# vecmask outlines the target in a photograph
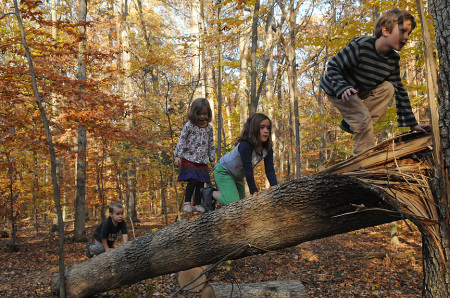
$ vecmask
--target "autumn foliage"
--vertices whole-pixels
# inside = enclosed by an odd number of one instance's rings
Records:
[[[51,1],[26,0],[19,3],[37,78],[38,87],[48,116],[58,159],[58,178],[65,222],[73,220],[76,203],[76,163],[78,154],[77,135],[80,125],[87,130],[87,168],[86,203],[89,219],[97,221],[107,214],[107,204],[118,200],[127,205],[127,216],[137,222],[143,216],[158,216],[165,213],[164,224],[170,224],[169,215],[179,211],[184,185],[176,182],[177,169],[173,166],[173,150],[186,119],[186,112],[197,91],[201,89],[214,104],[214,125],[216,142],[220,132],[222,142],[216,144],[222,154],[232,149],[240,129],[242,106],[249,105],[249,88],[242,90],[242,82],[251,83],[251,71],[246,68],[240,77],[241,59],[250,63],[251,55],[240,57],[240,41],[249,40],[255,1],[201,1],[205,18],[198,33],[192,34],[189,17],[191,10],[200,1],[128,1],[110,1],[88,2],[87,35],[78,34],[77,2],[58,2],[53,9]],[[297,172],[307,176],[321,170],[329,159],[342,160],[351,156],[351,136],[338,129],[339,114],[326,99],[318,83],[327,61],[354,37],[371,34],[374,12],[400,5],[398,1],[377,1],[356,3],[338,2],[331,7],[327,1],[316,2],[314,7],[302,2],[297,22],[296,48],[299,120],[300,124],[300,147],[296,147],[294,127],[293,104],[290,99],[287,81],[287,23],[281,17],[291,1],[261,1],[258,28],[259,38],[255,56],[257,81],[261,83],[270,26],[276,37],[270,57],[273,74],[263,82],[258,111],[269,114],[274,125],[275,165],[279,182],[295,177]],[[0,3],[0,230],[7,230],[12,237],[23,237],[21,221],[28,220],[40,236],[44,229],[50,229],[55,210],[50,172],[50,160],[44,131],[32,90],[29,71],[17,21],[12,14],[14,2],[7,0]],[[423,58],[420,31],[416,29],[411,36],[409,46],[401,52],[403,75],[417,118],[427,119]],[[395,110],[394,105],[376,127],[378,140],[402,131],[395,126]],[[86,38],[87,50],[84,59],[87,66],[87,77],[84,82],[77,78],[78,41]],[[264,189],[266,184],[262,166],[255,168],[258,188]],[[70,245],[69,263],[76,263],[81,258]],[[414,1],[401,2],[403,7],[415,13]],[[301,153],[301,168],[295,168],[296,151]],[[29,250],[33,252],[48,248],[34,243]],[[266,25],[271,8],[275,9],[271,26]],[[201,76],[193,77],[194,67],[201,67]],[[19,241],[21,252],[29,244]],[[223,73],[220,85],[218,79],[220,67]],[[222,113],[218,115],[219,93]],[[50,15],[56,9],[56,22]],[[81,243],[76,250],[83,249]]]

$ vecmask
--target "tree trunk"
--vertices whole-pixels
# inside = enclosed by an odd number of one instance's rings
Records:
[[[296,177],[299,178],[301,177],[301,154],[300,133],[299,112],[297,90],[297,74],[295,48],[296,50],[296,19],[298,11],[298,7],[294,7],[293,1],[289,7],[290,11],[289,20],[289,42],[287,51],[288,55],[288,70],[289,90],[291,105],[293,108],[294,116],[293,121],[295,141],[296,163]]]
[[[193,94],[193,99],[200,97],[205,97],[206,95],[203,88],[204,82],[202,82],[202,76],[203,62],[201,58],[200,30],[200,20],[201,16],[200,7],[200,0],[193,0],[191,4],[190,11],[190,30],[192,41],[191,45],[192,57],[192,67],[191,74]]]
[[[216,262],[233,252],[230,258],[235,259],[293,246],[303,242],[393,221],[400,218],[395,211],[387,212],[380,209],[392,210],[384,200],[388,195],[356,179],[336,174],[324,174],[296,180],[292,180],[213,212],[209,212],[194,220],[186,222],[178,222],[152,233],[145,235],[67,270],[67,289],[71,296],[82,297],[91,295],[124,285],[135,283],[142,280]],[[355,213],[355,205],[364,204],[369,210]],[[56,278],[54,286],[58,285]],[[371,206],[377,210],[370,210]]]
[[[318,96],[318,104],[321,122],[320,123],[320,141],[319,162],[319,168],[321,171],[324,167],[325,159],[326,157],[324,151],[325,153],[326,143],[325,132],[324,111],[324,102],[322,96],[322,88],[319,87]],[[324,62],[321,74],[321,78],[325,72],[328,59],[328,47],[326,44],[325,49],[326,53],[325,55]]]
[[[222,62],[223,64],[222,55],[223,55],[222,48],[222,44],[220,40],[221,36],[220,30],[216,33],[218,34],[218,43],[217,47],[218,51],[218,68],[217,97],[217,102],[218,106],[217,109],[218,113],[217,114],[218,118],[217,125],[217,159],[220,159],[222,156],[222,148],[225,152],[225,147],[223,143],[223,134],[224,130],[223,115],[223,109],[222,86],[222,79],[223,69]],[[221,9],[220,6],[217,9],[217,20],[219,20],[218,27],[220,28]]]
[[[138,219],[136,208],[136,182],[137,184],[136,177],[136,164],[135,162],[132,158],[127,166],[128,167],[126,175],[126,184],[127,182],[126,191],[126,216],[130,219],[135,222],[139,220]]]
[[[253,12],[252,29],[252,34],[251,41],[252,39],[251,50],[251,79],[250,94],[249,115],[256,113],[257,107],[257,93],[256,95],[257,87],[257,69],[256,71],[257,63],[257,53],[258,31],[258,24],[259,16],[260,0],[255,0],[254,8]]]
[[[448,174],[448,167],[450,163],[450,141],[449,137],[450,125],[450,100],[448,95],[450,91],[450,37],[448,23],[450,16],[450,8],[447,1],[439,0],[432,0],[428,3],[433,16],[436,35],[436,45],[439,57],[439,83],[438,102],[440,103],[439,114],[439,122],[440,136],[437,130],[437,123],[433,123],[433,130],[435,157],[435,176],[433,180],[433,192],[434,202],[440,211],[437,231],[434,236],[423,232],[423,263],[424,283],[423,296],[428,297],[450,297],[450,266],[448,266],[450,254],[449,240],[449,210],[448,201],[449,197]],[[436,112],[431,111],[433,120],[435,117]]]
[[[37,236],[39,233],[39,220],[37,204],[38,192],[39,187],[38,168],[38,160],[37,153],[34,149],[33,152],[33,157],[34,161],[33,168],[33,181],[31,193],[32,193],[33,204],[34,222],[35,222],[36,234]]]
[[[15,175],[15,168],[14,163],[11,159],[10,154],[6,149],[4,152],[8,166],[8,171],[7,169],[9,181],[8,189],[9,191],[9,205],[10,209],[11,231],[11,240],[9,246],[11,252],[19,250],[16,244],[16,222],[15,209],[14,207],[16,204],[17,195],[14,194],[14,181],[16,180]]]
[[[75,241],[82,242],[87,241],[85,225],[86,219],[86,202],[85,200],[86,192],[87,148],[87,136],[86,131],[83,125],[78,126],[78,147],[77,156],[76,179],[75,217],[74,237]],[[77,78],[80,82],[80,95],[84,92],[84,86],[82,85],[86,80],[86,59],[85,55],[86,51],[86,27],[85,25],[87,13],[87,0],[79,0],[78,15],[78,20],[81,24],[78,28],[79,34],[83,37],[79,42],[78,65],[78,69]],[[80,98],[80,106],[84,107],[84,101],[81,95]]]
[[[285,149],[286,143],[282,141],[286,138],[282,136],[281,137],[281,133],[277,133],[277,129],[281,132],[284,128],[284,122],[283,115],[280,115],[280,118],[276,122],[275,126],[273,130],[274,142],[274,148],[276,148],[276,157],[273,159],[279,161],[279,173],[280,181],[284,181],[285,177],[286,169],[285,171],[286,158]],[[281,109],[283,106],[282,102],[283,98],[281,90],[282,88],[282,71],[278,68],[275,78],[275,95],[276,109]]]
[[[121,3],[121,26],[120,24],[122,43],[122,53],[124,76],[123,95],[124,101],[129,102],[132,106],[132,92],[131,63],[131,52],[129,32],[129,28],[127,22],[129,12],[128,11],[128,0],[122,0]],[[126,216],[130,218],[134,221],[138,221],[136,207],[136,163],[132,156],[128,160],[126,179]],[[128,129],[132,130],[133,122],[132,114],[131,112],[125,120]]]
[[[231,109],[232,103],[230,99],[231,98],[227,96],[226,98],[225,96],[225,105],[227,120],[226,119],[227,129],[227,133],[228,141],[224,141],[225,146],[226,146],[232,143],[232,137],[233,139],[232,132],[231,113]]]
[[[247,111],[249,102],[248,101],[248,93],[249,95],[247,80],[248,57],[249,43],[249,39],[246,33],[245,23],[242,23],[239,27],[239,58],[240,66],[239,85],[238,96],[239,100],[240,122],[240,130],[242,130],[247,119],[248,115]]]
[[[275,97],[275,87],[274,85],[275,81],[273,52],[267,57],[268,61],[266,70],[267,74],[267,81],[265,85],[266,89],[265,104],[262,105],[266,107],[267,114],[272,122],[272,135],[274,155],[274,161],[281,161],[280,155],[279,141],[279,127],[276,119],[275,118],[276,114],[275,112],[277,108],[278,104],[277,100]],[[271,45],[274,44],[274,34],[273,30],[274,22],[274,0],[269,0],[267,4],[269,7],[273,7],[269,11],[266,25],[265,36],[265,52],[267,53],[271,49]],[[270,187],[268,180],[266,180],[266,188]],[[276,166],[274,167],[280,172],[280,167]],[[279,175],[278,176],[279,181],[283,181]]]
[[[211,39],[216,33],[216,27],[211,24],[213,18],[215,20],[215,12],[217,8],[212,1],[208,1],[205,6],[205,1],[203,0],[200,3],[200,14],[199,16],[200,38],[202,42],[202,48],[201,57],[203,65],[202,72],[203,70],[203,87],[204,97],[208,99],[212,112],[212,119],[211,124],[214,128],[216,120],[215,112],[216,111],[214,97],[216,91],[215,66],[213,56],[214,58],[214,47],[204,45],[206,45],[205,39]]]
[[[87,142],[87,137],[86,132],[83,126],[78,126],[78,153],[77,157],[76,184],[75,212],[74,235],[74,240],[78,242],[82,242],[87,240],[86,233],[85,225],[86,219],[86,203],[85,199],[86,189],[86,176],[87,162],[86,158]]]

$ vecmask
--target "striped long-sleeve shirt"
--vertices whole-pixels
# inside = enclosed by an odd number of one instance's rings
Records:
[[[398,118],[398,125],[404,127],[418,125],[412,110],[408,94],[403,85],[400,77],[399,54],[394,51],[389,52],[388,58],[381,57],[376,50],[375,45],[376,37],[359,37],[352,40],[348,45],[329,61],[327,67],[327,71],[321,79],[320,85],[326,94],[340,98],[345,90],[351,87],[359,91],[375,89],[379,85],[385,81],[391,82],[396,90],[396,107]]]

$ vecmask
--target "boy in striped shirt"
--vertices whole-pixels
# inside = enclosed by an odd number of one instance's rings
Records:
[[[399,127],[408,127],[412,130],[427,133],[425,129],[431,125],[427,124],[419,124],[416,120],[412,110],[408,94],[401,82],[399,61],[400,57],[398,53],[408,41],[410,33],[417,26],[414,18],[410,13],[402,9],[395,8],[388,11],[376,20],[374,32],[375,37],[359,37],[354,39],[342,50],[331,59],[327,66],[327,71],[321,79],[320,85],[327,95],[332,104],[340,111],[344,119],[339,126],[348,132],[353,133],[354,156],[359,155],[376,144],[373,129],[374,124],[384,115],[391,100],[395,94]]]

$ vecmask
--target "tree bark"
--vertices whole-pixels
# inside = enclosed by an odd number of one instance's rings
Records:
[[[125,102],[132,104],[132,95],[133,91],[131,73],[132,73],[131,68],[132,61],[131,60],[131,52],[129,32],[130,30],[127,21],[129,13],[128,0],[121,0],[121,20],[120,31],[122,42],[122,53],[124,77],[123,80],[124,81],[122,93]],[[136,208],[136,162],[131,155],[128,159],[126,178],[126,216],[134,221],[138,220]],[[126,118],[125,123],[128,129],[132,131],[133,123],[133,113],[130,112]]]
[[[248,116],[247,109],[248,111],[248,95],[249,93],[247,81],[248,56],[249,44],[249,39],[246,32],[245,23],[242,23],[239,27],[239,60],[240,66],[239,85],[238,96],[239,100],[240,122],[240,130],[242,130],[244,126]]]
[[[200,0],[195,0],[191,2],[190,13],[190,32],[192,39],[191,47],[192,55],[192,67],[191,74],[193,94],[193,99],[200,97],[206,97],[204,86],[204,82],[202,82],[202,74],[203,64],[201,52],[201,44],[200,37],[201,23]]]
[[[299,6],[295,7],[293,2],[293,0],[289,6],[289,43],[287,47],[288,65],[289,94],[292,108],[293,106],[293,113],[294,111],[293,123],[295,139],[295,143],[296,161],[295,165],[296,171],[296,177],[299,178],[301,177],[301,152],[300,133],[299,112],[297,90],[297,79],[296,56],[295,52],[296,48],[296,22]]]
[[[319,87],[318,96],[318,103],[320,118],[321,119],[320,126],[320,141],[319,162],[319,169],[322,170],[324,166],[325,160],[325,156],[324,152],[326,148],[325,128],[324,115],[324,102],[322,98],[322,88]],[[325,45],[325,55],[321,76],[322,77],[325,72],[326,68],[326,65],[328,61],[328,45]],[[324,97],[326,96],[325,94]]]
[[[257,87],[257,72],[256,67],[257,53],[258,31],[259,10],[260,6],[260,0],[256,0],[254,5],[252,25],[252,29],[251,42],[252,40],[251,49],[251,79],[250,94],[249,115],[256,113],[257,107],[257,93],[256,95]]]
[[[449,176],[448,169],[450,162],[450,141],[449,137],[450,123],[450,104],[449,100],[450,84],[450,38],[448,22],[450,18],[450,8],[447,1],[439,0],[430,0],[429,6],[433,16],[436,36],[436,45],[439,57],[439,82],[438,101],[440,105],[439,110],[439,128],[440,132],[437,132],[436,122],[434,123],[433,132],[434,148],[438,154],[435,158],[435,176],[432,182],[434,202],[439,210],[439,219],[436,233],[429,235],[423,227],[419,226],[422,232],[423,238],[423,266],[424,282],[423,297],[450,297],[450,266],[448,266],[450,257],[449,214],[450,212],[448,202],[450,189],[448,183]]]
[[[14,194],[14,180],[16,179],[15,174],[16,169],[14,165],[15,163],[11,160],[10,156],[10,152],[6,150],[2,153],[4,153],[8,166],[7,169],[9,181],[8,189],[9,191],[9,197],[11,228],[11,240],[9,246],[11,250],[9,251],[13,251],[18,250],[16,244],[16,221],[15,210],[14,206],[16,205],[17,195]]]
[[[77,265],[67,270],[67,292],[74,297],[85,297],[124,285],[132,284],[142,280],[216,262],[232,252],[231,259],[236,259],[296,245],[303,242],[393,221],[400,217],[384,200],[387,194],[354,178],[333,174],[323,174],[296,180],[292,180],[213,212],[207,213],[192,221],[176,223],[132,241]],[[355,212],[354,204],[367,206],[367,211]],[[57,278],[54,283],[55,288],[58,283]],[[382,208],[391,211],[386,213]]]
[[[87,162],[86,158],[87,144],[87,137],[85,129],[81,124],[78,128],[78,153],[77,157],[76,178],[76,187],[75,210],[74,235],[74,240],[78,242],[82,242],[87,240],[85,224],[86,220],[86,202],[85,198],[86,190],[86,176]]]
[[[223,52],[221,40],[221,32],[219,28],[217,33],[218,35],[217,40],[218,38],[218,43],[217,47],[218,53],[218,68],[217,97],[217,114],[218,118],[217,125],[217,159],[220,159],[222,156],[222,148],[225,153],[226,148],[223,136],[224,129],[223,116],[223,105],[222,90],[223,60]],[[218,27],[220,28],[221,8],[220,9],[220,5],[217,9],[217,13]]]

